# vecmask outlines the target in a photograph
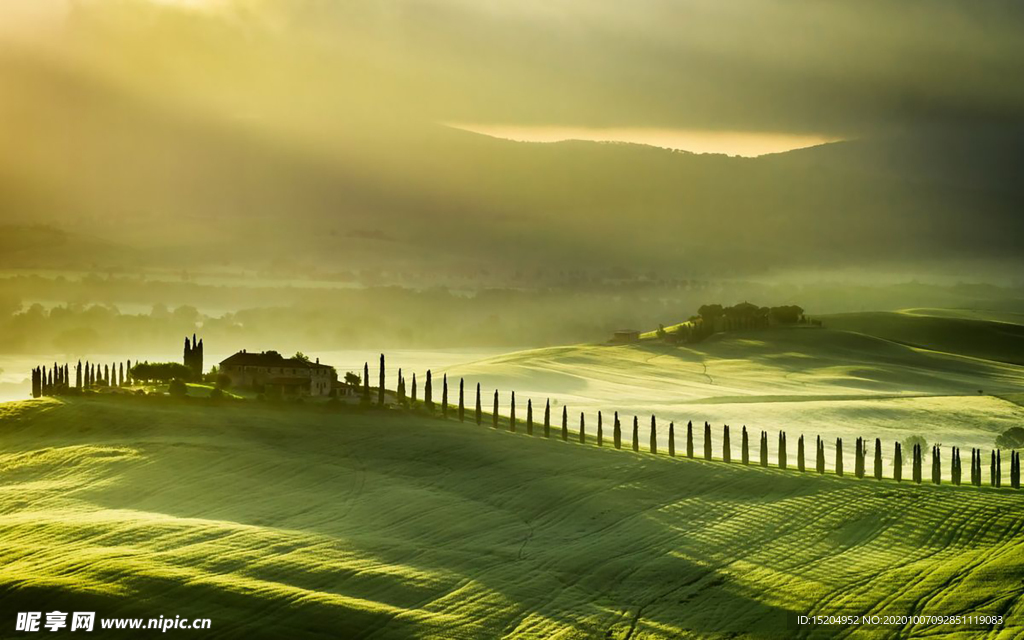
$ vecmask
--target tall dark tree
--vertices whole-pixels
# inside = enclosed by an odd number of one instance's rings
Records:
[[[583,444],[586,442],[585,429],[585,419],[584,414],[581,410],[580,416],[579,431],[578,437],[579,439],[579,443]]]
[[[460,422],[464,422],[465,418],[465,409],[464,386],[464,379],[460,377],[459,388],[458,417]]]
[[[442,415],[445,419],[448,417],[449,403],[449,392],[446,373],[443,374],[442,389],[442,400],[441,404],[442,408]],[[514,391],[513,393],[513,417],[514,415]],[[514,432],[514,423],[512,429]]]
[[[960,486],[961,482],[961,472],[959,454],[959,447],[953,447],[951,453],[951,481],[954,486]]]
[[[131,360],[128,360],[126,366],[126,382],[131,386],[134,382],[132,374],[131,375],[132,365]]]
[[[363,389],[363,403],[369,403],[370,401],[369,373],[368,366],[368,362],[364,362]]]
[[[731,463],[731,443],[729,426],[724,424],[723,431],[722,460],[727,463]]]
[[[118,382],[118,386],[121,387],[125,386],[124,383],[124,362],[120,363],[119,362]]]
[[[634,452],[639,452],[639,444],[638,421],[638,417],[634,416],[633,424],[632,441],[632,448]]]
[[[919,444],[915,444],[913,450],[913,482],[920,484],[922,481],[922,452]]]
[[[798,438],[797,463],[797,468],[799,472],[805,472],[805,459],[804,436],[800,435]]]
[[[994,450],[990,452],[990,486],[995,487],[996,485],[996,456]]]
[[[613,433],[613,444],[616,449],[621,449],[621,426],[617,410],[614,414]]]
[[[476,394],[475,413],[476,423],[478,426],[482,424],[482,408],[481,387],[480,383],[477,383],[476,388]]]
[[[411,396],[412,404],[415,405],[417,401],[417,386],[416,375],[414,371],[412,379],[412,392]]]
[[[741,462],[744,466],[749,464],[749,441],[748,432],[744,424],[741,433]]]
[[[597,419],[597,444],[599,447],[603,447],[603,419],[602,412],[598,410]]]
[[[383,407],[385,403],[385,390],[386,384],[385,371],[386,373],[385,364],[385,356],[382,352],[379,359],[379,374],[378,405]]]
[[[826,469],[825,458],[825,450],[824,443],[820,436],[817,436],[816,445],[816,469],[819,474],[825,474]]]
[[[703,446],[704,450],[704,457],[707,461],[712,459],[712,447],[711,428],[709,423],[705,420],[704,431],[704,442]]]
[[[405,385],[401,368],[399,368],[398,373],[398,380],[397,384],[396,389],[397,398],[399,405],[404,405],[406,401]]]
[[[692,421],[688,421],[687,427],[686,442],[686,454],[688,458],[694,458],[694,447],[693,438]]]
[[[873,464],[874,470],[874,476],[876,480],[881,480],[883,474],[882,453],[882,449],[880,439],[876,437],[874,451],[874,460]]]
[[[970,483],[975,486],[979,486],[978,467],[978,450],[972,447],[971,455]]]
[[[863,439],[859,436],[855,441],[855,476],[859,479],[863,479],[865,472],[865,467],[864,454]]]
[[[533,436],[533,420],[532,399],[528,399],[527,412],[526,425],[527,435]]]
[[[76,380],[75,385],[76,389],[81,390],[83,385],[82,382],[82,362],[79,360],[76,367]]]
[[[1002,474],[1001,467],[1001,451],[996,449],[995,470],[995,484],[996,488],[1001,487]]]
[[[511,432],[516,432],[516,402],[515,393],[513,390],[511,393],[510,407],[509,430]]]
[[[91,366],[88,360],[85,364],[84,375],[84,388],[89,390],[92,386],[91,377]]]
[[[109,365],[104,365],[104,384],[107,386],[111,386],[110,369]]]
[[[787,469],[788,463],[788,453],[787,448],[786,435],[784,431],[780,431],[779,436],[778,461],[778,467],[783,470]]]
[[[563,441],[568,441],[568,426],[567,407],[563,405],[563,410],[561,428],[561,437]]]
[[[431,412],[434,410],[434,405],[432,393],[432,374],[430,370],[427,370],[424,388],[424,403],[427,410]]]
[[[1020,489],[1021,484],[1020,481],[1020,475],[1021,471],[1020,466],[1020,456],[1019,452],[1013,451],[1011,454],[1011,485],[1013,489]]]
[[[498,428],[499,424],[499,396],[497,388],[494,393],[493,401],[492,422],[492,428]]]
[[[895,444],[893,464],[894,472],[894,480],[898,483],[902,481],[903,461],[902,450],[902,446],[900,442],[896,442]]]
[[[550,398],[546,402],[544,416],[544,437],[549,439],[550,435]]]
[[[940,485],[941,483],[941,448],[938,446],[934,446],[932,452],[932,480],[933,484]]]
[[[761,433],[759,443],[759,461],[761,467],[767,467],[769,455],[768,448],[767,432],[762,430]]]
[[[843,476],[844,471],[843,466],[843,462],[842,439],[837,437],[836,443],[835,456],[836,458],[835,463],[835,467],[836,475]]]
[[[668,443],[668,452],[670,457],[675,457],[675,441],[674,422],[670,422],[669,428]]]
[[[649,451],[653,454],[657,454],[657,445],[656,422],[656,418],[652,414],[650,423],[649,446]]]

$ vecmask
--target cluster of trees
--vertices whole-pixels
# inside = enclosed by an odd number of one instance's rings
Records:
[[[704,304],[698,310],[698,314],[690,317],[687,321],[667,331],[662,324],[658,330],[658,337],[669,342],[697,342],[706,338],[715,333],[738,330],[761,329],[779,325],[808,324],[820,325],[820,321],[809,320],[804,314],[804,309],[796,305],[787,305],[771,307],[762,307],[746,302],[731,306],[724,306],[720,304]]]
[[[135,377],[132,372],[131,360],[101,365],[87,361],[83,364],[80,360],[74,368],[74,379],[72,380],[71,369],[67,363],[61,365],[54,363],[50,368],[42,364],[31,371],[32,397],[53,396],[74,393],[101,387],[121,387],[130,386]]]

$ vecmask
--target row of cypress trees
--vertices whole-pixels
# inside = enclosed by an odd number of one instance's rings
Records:
[[[858,436],[854,446],[854,476],[863,479],[867,474],[868,442]],[[872,475],[877,481],[883,479],[882,441],[877,437],[873,442]],[[970,483],[976,486],[982,486],[982,453],[980,449],[972,449]],[[1001,451],[991,451],[989,486],[1001,487]],[[933,445],[931,455],[931,483],[938,485],[942,482],[941,447]],[[923,482],[923,458],[920,445],[914,445],[912,452],[912,481],[919,484]],[[789,469],[787,433],[779,431],[776,466],[781,469]],[[824,440],[817,435],[815,450],[815,471],[819,474],[826,474]],[[960,449],[955,447],[951,451],[951,480],[954,485],[961,485]],[[723,425],[721,460],[727,463],[732,461],[731,433],[729,425]],[[902,483],[903,463],[902,443],[895,442],[893,480]],[[844,476],[843,439],[837,437],[834,452],[834,473],[839,476]],[[1020,455],[1011,451],[1010,482],[1013,488],[1020,488]],[[712,426],[704,421],[703,456],[705,460],[713,460]],[[759,445],[759,465],[769,467],[768,431],[761,431]],[[741,464],[750,465],[750,443],[746,425],[741,429]],[[648,452],[658,454],[658,448],[656,416],[650,415]],[[620,417],[616,410],[613,419],[612,445],[617,449],[622,449],[622,435]],[[460,377],[457,409],[460,422],[466,420],[465,383]],[[801,435],[797,441],[797,471],[806,472],[805,438]],[[692,459],[695,454],[692,420],[686,424],[685,456]],[[639,417],[634,415],[632,427],[632,451],[640,452],[640,436]],[[476,383],[475,421],[478,426],[483,423],[481,385]],[[549,398],[545,404],[543,420],[543,437],[551,437],[551,407]],[[491,427],[499,428],[499,392],[496,388],[493,395]],[[515,392],[512,392],[508,424],[509,431],[515,432],[517,428]],[[433,410],[431,373],[427,370],[424,403],[428,410]],[[443,378],[441,413],[447,419],[449,412],[447,374]],[[534,436],[533,400],[527,400],[526,433]],[[561,440],[569,441],[568,408],[563,406],[561,421]],[[596,443],[604,447],[603,412],[597,411]],[[674,421],[668,426],[668,456],[676,456]],[[585,414],[580,412],[577,438],[580,443],[587,443]],[[381,355],[380,386],[378,392],[378,403],[384,404],[384,356]],[[399,369],[398,397],[401,402],[406,398],[405,381]],[[364,395],[369,398],[368,371],[368,365],[364,369]],[[413,373],[412,402],[416,402],[416,379]]]
[[[56,362],[50,367],[43,365],[35,367],[31,372],[31,392],[33,397],[53,396],[102,386],[107,387],[122,387],[132,384],[132,365],[130,360],[101,365],[95,363],[79,361],[74,369],[74,381],[72,382],[71,369],[67,363],[60,365]]]

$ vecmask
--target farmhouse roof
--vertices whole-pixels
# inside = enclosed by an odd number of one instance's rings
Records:
[[[279,353],[275,351],[267,351],[258,353],[243,351],[238,352],[222,361],[219,365],[238,366],[279,367],[295,368],[326,369],[330,366],[295,358],[285,358]]]

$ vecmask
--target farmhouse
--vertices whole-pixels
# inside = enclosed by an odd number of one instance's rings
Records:
[[[265,392],[277,392],[288,395],[303,395],[324,396],[329,395],[337,377],[334,367],[320,364],[318,359],[314,362],[299,358],[285,358],[277,351],[266,351],[258,353],[252,353],[242,350],[222,361],[219,366],[220,372],[230,378],[232,386],[236,388],[251,388]]]
[[[622,329],[614,332],[611,342],[614,344],[628,344],[638,342],[640,338],[640,333],[638,330],[628,329]]]

